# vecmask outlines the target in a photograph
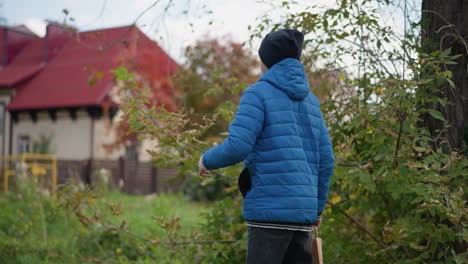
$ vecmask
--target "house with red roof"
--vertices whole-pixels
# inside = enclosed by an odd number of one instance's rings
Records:
[[[146,71],[152,76],[166,77],[172,75],[178,66],[161,48],[134,25],[81,32],[60,24],[49,21],[45,37],[39,37],[22,26],[17,27],[1,26],[0,39],[0,155],[13,155],[34,151],[34,147],[45,143],[49,144],[48,151],[60,160],[88,160],[101,159],[114,160],[126,153],[124,146],[110,153],[105,148],[105,144],[112,144],[116,137],[114,116],[120,107],[113,93],[117,86],[111,71],[128,62],[143,72],[151,67],[152,71]],[[160,97],[160,102],[170,106],[169,96]],[[142,159],[146,159],[144,150],[138,150]],[[155,84],[155,79],[145,83]]]

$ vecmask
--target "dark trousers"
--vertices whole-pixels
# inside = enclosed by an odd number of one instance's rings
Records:
[[[247,264],[312,264],[312,232],[294,231],[275,229],[252,227],[248,226],[247,257]]]

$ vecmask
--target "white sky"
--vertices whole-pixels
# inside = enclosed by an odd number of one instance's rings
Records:
[[[165,17],[162,17],[163,11],[169,0],[161,0],[156,7],[150,10],[138,20],[137,24],[142,31],[155,40],[178,62],[183,62],[183,48],[206,36],[215,37],[228,37],[240,43],[248,40],[250,35],[248,29],[248,25],[255,25],[257,18],[267,13],[272,16],[279,16],[280,12],[272,10],[268,0],[174,0],[170,10]],[[44,24],[40,21],[47,19],[62,22],[65,16],[62,10],[67,8],[70,17],[74,18],[74,22],[68,21],[67,23],[77,26],[80,31],[125,25],[131,24],[141,12],[150,6],[156,0],[22,0],[1,0],[0,16],[6,17],[9,25],[25,24],[39,32],[44,31]],[[305,0],[308,4],[313,3],[329,5],[334,0]],[[252,48],[256,52],[259,40],[253,42]],[[183,14],[183,10],[188,10],[188,14]]]
[[[163,12],[169,0],[161,0],[158,4],[142,16],[137,23],[140,29],[157,42],[179,63],[183,63],[183,49],[197,40],[209,37],[229,37],[235,41],[242,43],[249,40],[250,33],[247,26],[257,24],[256,19],[266,14],[276,20],[287,11],[283,10],[272,9],[272,3],[281,4],[282,0],[174,0],[168,12]],[[75,26],[81,31],[126,25],[130,24],[146,9],[157,0],[1,0],[0,15],[6,18],[9,25],[26,24],[31,28],[44,32],[45,28],[41,20],[49,19],[60,22],[64,22],[65,16],[62,10],[66,8],[69,12],[69,17],[73,17],[75,21],[66,21]],[[396,10],[382,10],[387,22],[397,30],[402,28],[402,15]],[[309,6],[314,4],[331,7],[336,0],[297,0],[296,2],[305,3]],[[256,39],[252,44],[251,49],[256,53],[260,40]],[[294,11],[300,11],[302,5],[299,4]],[[184,9],[189,12],[184,14]]]

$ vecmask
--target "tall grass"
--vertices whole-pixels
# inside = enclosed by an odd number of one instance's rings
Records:
[[[23,182],[16,190],[0,195],[0,263],[137,263],[144,263],[159,260],[158,263],[170,263],[169,257],[163,248],[157,249],[146,243],[126,234],[110,230],[99,223],[88,227],[83,226],[72,213],[61,207],[59,202],[56,198],[43,195],[32,182]],[[127,223],[126,228],[133,233],[152,239],[163,241],[168,239],[164,230],[160,228],[150,216],[159,216],[169,218],[176,216],[181,218],[182,232],[196,231],[202,221],[200,214],[207,207],[203,204],[191,202],[181,194],[162,194],[147,196],[131,196],[115,191],[104,194],[97,202],[105,215],[105,209],[108,204],[122,202],[122,214],[118,216],[107,216],[118,225],[124,218]]]

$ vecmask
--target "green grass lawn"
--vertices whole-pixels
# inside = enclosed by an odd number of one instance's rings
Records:
[[[107,203],[115,203],[122,202],[122,214],[117,216],[111,216],[117,225],[125,218],[127,229],[143,236],[149,236],[166,237],[165,232],[151,216],[157,216],[169,219],[177,216],[180,217],[180,223],[184,231],[191,231],[196,229],[202,221],[200,215],[207,206],[201,203],[196,203],[179,194],[162,194],[143,196],[137,196],[127,195],[117,192],[111,192],[103,197],[102,202]]]

